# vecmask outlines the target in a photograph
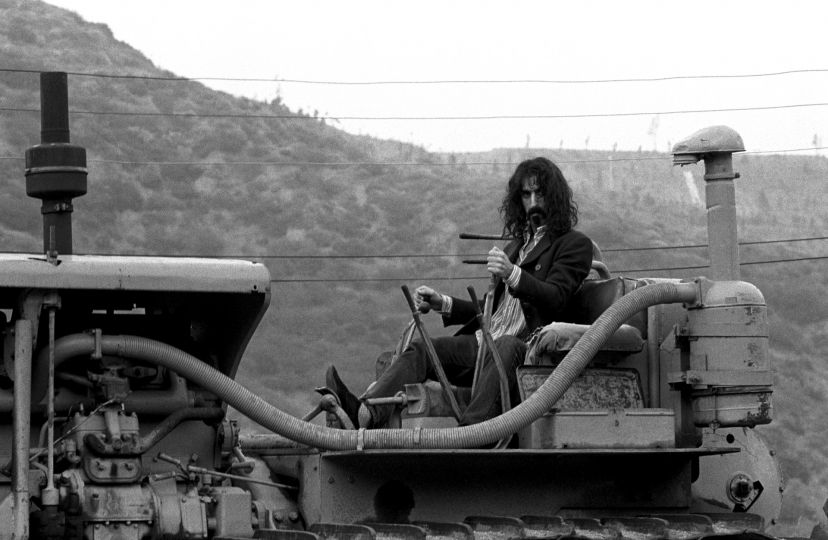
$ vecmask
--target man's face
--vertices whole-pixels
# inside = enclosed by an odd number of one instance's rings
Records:
[[[521,197],[523,208],[528,218],[532,220],[534,215],[542,219],[539,221],[545,221],[546,215],[544,197],[536,177],[530,177],[523,180],[521,191]]]

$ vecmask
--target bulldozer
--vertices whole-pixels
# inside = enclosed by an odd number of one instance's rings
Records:
[[[42,200],[43,250],[30,253],[0,253],[0,324],[3,356],[0,387],[0,539],[384,539],[491,538],[684,539],[708,537],[765,537],[779,515],[783,486],[776,458],[757,432],[772,420],[773,379],[769,363],[767,305],[758,288],[740,280],[732,154],[745,150],[741,137],[725,125],[703,129],[673,146],[675,165],[704,162],[710,263],[708,276],[687,280],[614,276],[599,259],[573,301],[573,319],[546,326],[530,350],[531,359],[518,369],[519,403],[495,418],[470,426],[452,425],[452,411],[469,391],[436,380],[404,387],[392,400],[396,407],[391,428],[366,429],[350,424],[335,396],[322,390],[318,405],[302,419],[286,413],[234,380],[246,347],[269,305],[271,276],[263,264],[239,260],[73,254],[72,200],[87,193],[86,150],[69,142],[67,73],[41,73],[41,142],[26,150],[26,194]],[[248,435],[226,416],[230,407],[270,431]]]

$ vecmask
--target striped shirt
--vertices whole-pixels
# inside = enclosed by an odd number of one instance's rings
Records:
[[[516,336],[521,336],[526,328],[526,324],[520,301],[510,294],[510,288],[517,287],[521,274],[520,264],[524,261],[526,257],[537,245],[545,234],[545,226],[540,226],[532,237],[528,238],[520,250],[518,259],[510,275],[505,281],[507,285],[500,302],[491,319],[490,330],[493,340],[505,335]],[[482,330],[477,330],[476,335],[479,346],[482,340]]]

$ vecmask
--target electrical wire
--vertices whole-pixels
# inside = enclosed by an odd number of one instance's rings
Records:
[[[84,252],[75,254],[90,256],[105,256],[187,258],[235,259],[292,260],[340,260],[344,259],[355,260],[365,259],[448,258],[475,257],[485,257],[486,253],[437,253],[415,254],[408,253],[398,254],[327,254],[323,255],[311,254],[292,254],[288,255],[274,254],[239,254],[217,255],[170,253],[136,254],[122,253],[116,254],[100,252]],[[603,253],[620,252],[655,251],[706,248],[708,244],[681,244],[677,245],[600,249]],[[816,237],[809,237],[739,242],[738,246],[750,246],[828,240],[828,236],[818,236]],[[6,253],[27,254],[23,251],[12,251]]]
[[[507,165],[503,162],[462,162],[458,163],[438,162],[379,162],[375,161],[355,162],[291,161],[149,161],[125,160],[88,159],[87,163],[95,163],[121,165],[189,166],[271,166],[294,167],[318,166],[325,167],[378,166],[417,167],[433,167],[484,166]],[[663,161],[670,160],[670,157],[653,156],[644,156],[632,158],[613,158],[613,162],[628,161]],[[606,163],[608,159],[596,159],[592,160],[555,160],[559,164],[592,163]],[[0,160],[12,160],[23,161],[25,157],[11,156],[0,156]],[[806,150],[816,150],[821,148],[812,148]]]
[[[787,263],[822,260],[828,259],[828,256],[815,256],[813,257],[804,257],[780,259],[739,262],[740,266],[764,265],[766,264]],[[709,265],[700,265],[696,266],[674,267],[652,268],[630,269],[623,269],[612,272],[614,273],[635,273],[661,271],[692,270],[709,268]]]
[[[146,117],[180,118],[193,119],[283,119],[313,121],[326,120],[341,121],[345,120],[374,121],[462,121],[495,120],[571,119],[584,118],[610,118],[623,117],[689,114],[778,110],[828,106],[828,102],[775,105],[746,107],[645,111],[605,113],[504,115],[429,116],[368,116],[326,115],[310,116],[294,114],[253,114],[231,113],[185,113],[163,112],[117,111],[70,110],[68,114],[79,115]],[[32,108],[0,107],[0,111],[38,113],[39,109]]]
[[[507,162],[487,161],[459,162],[455,163],[443,162],[386,162],[374,161],[354,162],[290,161],[153,161],[131,160],[88,159],[86,163],[94,163],[120,165],[157,166],[268,166],[291,167],[341,167],[364,166],[423,167],[495,166],[504,166]],[[672,156],[657,156],[615,157],[614,152],[608,154],[606,158],[571,160],[554,160],[558,164],[581,164],[619,162],[672,161]],[[736,158],[746,155],[782,154],[809,151],[828,150],[828,146],[816,146],[815,147],[748,151],[735,154]],[[23,156],[0,156],[0,160],[19,161],[25,161]],[[604,152],[595,149],[594,153]],[[632,151],[626,151],[621,153],[632,153]]]
[[[207,76],[192,77],[102,73],[67,71],[67,75],[96,78],[147,80],[181,82],[205,81],[238,82],[290,83],[314,85],[351,85],[355,86],[382,85],[430,85],[453,84],[556,84],[567,85],[590,84],[657,82],[683,80],[706,80],[774,77],[801,74],[826,73],[828,69],[816,68],[777,71],[773,72],[737,74],[716,74],[682,75],[624,78],[585,79],[476,79],[391,80],[340,81],[330,80],[295,79],[276,77],[270,78]],[[0,68],[0,72],[40,74],[43,70]]]
[[[271,279],[270,283],[332,283],[355,282],[379,282],[434,281],[477,280],[489,280],[491,276],[482,276],[427,277],[370,278],[289,278]],[[707,269],[710,265],[690,266],[629,269],[612,270],[612,274],[692,270]],[[739,266],[760,265],[782,263],[787,263],[822,260],[828,260],[828,256],[817,256],[813,257],[806,257],[742,262]]]
[[[690,245],[657,246],[645,247],[619,248],[601,249],[603,253],[613,252],[646,251],[654,250],[706,248],[709,244],[694,244]],[[828,240],[828,236],[821,236],[819,237],[796,238],[788,239],[753,241],[745,241],[737,243],[740,246],[764,245],[771,244],[786,243],[807,241]]]

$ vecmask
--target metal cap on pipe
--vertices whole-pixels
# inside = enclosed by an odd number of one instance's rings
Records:
[[[708,227],[708,247],[711,277],[718,280],[739,280],[740,276],[735,187],[733,180],[739,177],[739,173],[734,171],[732,165],[732,153],[745,151],[744,144],[740,135],[728,126],[712,126],[698,131],[673,146],[673,164],[678,165],[685,165],[704,161],[705,169],[704,179],[706,186],[705,193]]]
[[[719,125],[705,128],[698,131],[674,145],[672,151],[674,165],[682,165],[695,163],[703,159],[705,155],[720,153],[730,153],[743,152],[745,148],[741,136],[734,130],[727,126]]]

